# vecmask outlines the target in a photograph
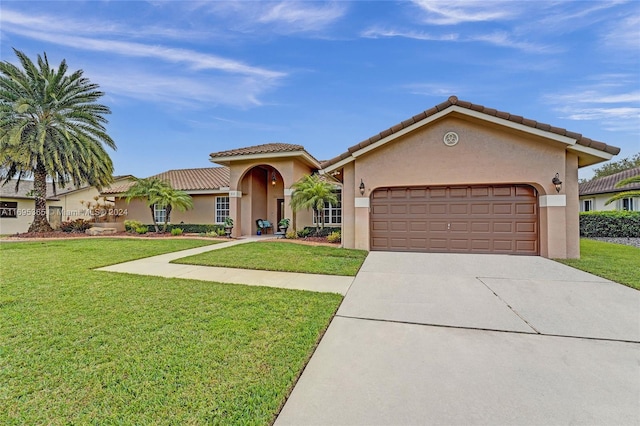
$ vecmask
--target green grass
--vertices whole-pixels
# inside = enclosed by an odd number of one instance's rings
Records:
[[[91,271],[95,267],[202,245],[209,242],[190,240],[157,240],[88,239],[80,240],[0,244],[0,424],[248,424],[265,425],[271,423],[341,300],[340,295]]]
[[[172,263],[263,270],[350,276],[355,276],[367,255],[367,251],[324,246],[315,246],[286,242],[252,242],[183,258],[174,261]]]
[[[581,253],[581,259],[558,259],[557,261],[573,267],[628,286],[640,290],[640,249],[635,247],[587,239],[581,239],[580,243]]]

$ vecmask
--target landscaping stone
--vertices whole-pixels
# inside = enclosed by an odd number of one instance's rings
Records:
[[[108,228],[96,227],[92,227],[92,228],[85,230],[86,234],[94,236],[97,235],[113,235],[117,233],[119,231],[115,228]]]

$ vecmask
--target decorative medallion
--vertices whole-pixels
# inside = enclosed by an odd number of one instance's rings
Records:
[[[459,137],[457,133],[452,131],[451,131],[449,132],[448,132],[444,135],[443,140],[444,144],[448,146],[455,146],[459,141]]]

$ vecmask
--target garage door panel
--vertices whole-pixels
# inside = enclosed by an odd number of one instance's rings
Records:
[[[371,197],[371,250],[455,252],[486,253],[538,254],[538,203],[536,189],[525,185],[477,185],[479,186],[382,188],[374,191]]]

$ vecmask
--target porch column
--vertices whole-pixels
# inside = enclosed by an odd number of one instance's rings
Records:
[[[241,214],[241,209],[242,191],[229,191],[229,215],[234,222],[234,226],[232,232],[232,237],[237,238],[242,235]]]

